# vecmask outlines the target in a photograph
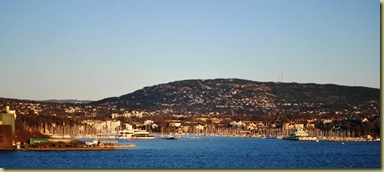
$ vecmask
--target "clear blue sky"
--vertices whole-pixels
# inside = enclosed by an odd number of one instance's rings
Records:
[[[258,81],[278,81],[284,68],[283,82],[314,83],[324,84],[329,83],[352,86],[362,86],[380,88],[380,3],[376,0],[188,0],[57,0],[0,0],[0,97],[41,100],[46,99],[68,99],[66,98],[97,100],[108,97],[126,94],[147,86],[187,79],[237,78]]]

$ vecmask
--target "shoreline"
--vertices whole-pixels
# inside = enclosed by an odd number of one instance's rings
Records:
[[[174,133],[168,134],[154,133],[150,133],[156,136],[155,137],[154,139],[160,139],[163,137],[171,135],[180,138],[193,138],[206,136],[209,137],[218,137],[239,138],[249,138],[270,139],[281,139],[284,137],[280,135],[269,135],[274,137],[272,138],[268,138],[268,136],[262,135],[249,135],[251,136],[232,134],[202,134],[184,133],[180,133],[176,134]],[[341,142],[380,142],[380,139],[369,139],[362,137],[331,137],[317,136],[313,136],[311,137],[316,137],[316,140],[320,141]],[[71,139],[118,139],[120,138],[112,137],[74,137]],[[122,139],[125,140],[138,140],[133,138],[131,139]],[[299,140],[302,141],[307,141],[305,140]]]
[[[134,148],[137,146],[133,144],[127,144],[125,145],[117,145],[109,146],[91,147],[76,147],[58,148],[51,147],[49,148],[10,148],[0,148],[0,151],[98,151],[111,150],[126,149],[130,148]]]

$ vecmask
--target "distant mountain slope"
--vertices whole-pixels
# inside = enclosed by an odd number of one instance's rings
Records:
[[[119,97],[111,97],[90,103],[96,105],[114,105],[120,108],[124,108],[134,110],[147,110],[151,111],[168,109],[176,113],[184,113],[188,112],[205,113],[213,112],[229,114],[248,114],[283,113],[286,111],[292,113],[304,112],[313,109],[325,108],[328,110],[340,110],[349,109],[358,106],[368,106],[371,102],[380,103],[380,90],[372,88],[343,86],[328,84],[310,84],[288,83],[259,82],[237,79],[215,79],[213,80],[189,80],[179,81],[147,87]]]

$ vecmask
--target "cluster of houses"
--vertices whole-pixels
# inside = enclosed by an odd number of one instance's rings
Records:
[[[376,112],[369,113],[361,110],[365,107],[354,107],[352,113],[348,110],[342,111],[335,111],[334,114],[346,114],[364,113],[366,117],[360,118],[329,118],[328,112],[317,112],[312,110],[305,113],[318,119],[312,119],[282,123],[267,123],[264,121],[257,121],[235,120],[230,116],[224,116],[220,113],[216,112],[212,112],[199,115],[201,117],[196,117],[194,113],[186,113],[186,115],[169,115],[172,111],[168,111],[164,110],[151,112],[143,111],[129,111],[123,108],[118,108],[113,105],[109,106],[97,106],[82,104],[46,103],[16,100],[10,101],[0,104],[1,109],[7,109],[8,114],[16,114],[16,110],[10,110],[4,106],[9,104],[12,108],[17,110],[17,115],[35,115],[56,116],[61,119],[67,118],[83,124],[87,126],[79,126],[75,129],[69,129],[72,134],[81,134],[86,135],[103,133],[114,134],[124,129],[129,125],[135,128],[144,129],[151,132],[164,133],[213,133],[217,134],[224,133],[235,133],[239,131],[249,131],[253,133],[266,133],[273,130],[275,133],[285,135],[290,130],[300,127],[309,130],[319,129],[319,126],[331,126],[331,129],[344,129],[343,123],[350,121],[362,125],[368,122],[380,123],[380,119]],[[50,129],[47,133],[62,134],[67,133],[63,126],[53,126],[58,124],[52,124],[53,127],[43,129],[43,131]],[[140,119],[148,119],[146,120],[139,120],[127,122],[121,122],[122,119],[128,119],[133,117]],[[156,121],[156,117],[160,114],[164,114],[167,118],[162,121]],[[289,103],[285,102],[284,106],[296,106],[295,103]],[[262,103],[266,108],[274,105],[264,103],[260,101],[257,103]],[[109,113],[110,118],[107,119],[99,117]],[[375,102],[370,102],[374,110],[378,110],[375,106]],[[244,98],[244,103],[248,101],[248,98]],[[315,106],[308,103],[308,107]],[[297,112],[299,115],[305,112]],[[234,96],[238,92],[233,92]],[[266,100],[261,98],[259,100]]]

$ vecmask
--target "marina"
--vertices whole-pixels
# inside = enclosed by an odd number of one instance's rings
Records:
[[[96,138],[101,140],[104,139],[110,139],[131,140],[135,140],[139,139],[143,140],[150,139],[162,139],[166,137],[187,138],[206,136],[225,137],[253,138],[270,139],[283,139],[288,140],[311,141],[319,141],[342,142],[380,142],[381,138],[373,138],[369,136],[362,137],[356,137],[331,135],[327,136],[321,135],[314,135],[314,133],[302,136],[299,138],[290,135],[299,132],[298,134],[303,132],[308,133],[304,130],[300,129],[297,132],[294,128],[288,135],[274,134],[251,134],[247,135],[241,134],[242,132],[239,134],[230,133],[226,134],[222,133],[202,133],[198,134],[190,133],[170,133],[168,134],[152,133],[144,131],[140,131],[136,130],[135,135],[133,130],[120,130],[119,134],[111,135],[107,137],[100,137],[100,135],[80,135],[72,136],[68,135],[64,137],[60,135],[50,135],[52,139],[91,139]],[[138,134],[142,132],[142,135]]]
[[[381,67],[381,10],[384,1],[304,1],[270,1],[266,0],[186,1],[174,0],[160,1],[106,0],[96,1],[51,1],[45,3],[26,0],[10,1],[2,0],[0,4],[0,55],[1,59],[0,120],[0,168],[8,169],[77,168],[151,168],[219,168],[245,169],[254,168],[310,168],[333,169],[337,168],[378,169],[383,167],[381,140],[383,104],[382,100]]]

